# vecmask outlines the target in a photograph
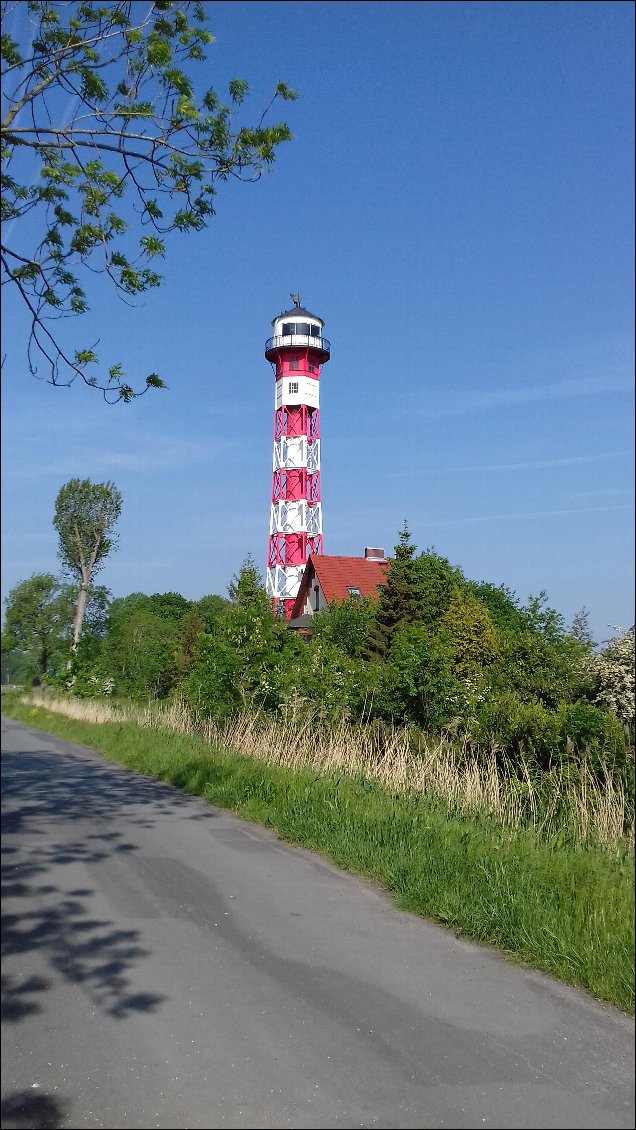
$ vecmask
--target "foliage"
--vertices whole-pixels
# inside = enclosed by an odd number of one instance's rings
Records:
[[[360,658],[366,654],[369,634],[376,620],[377,602],[368,597],[361,599],[349,596],[343,601],[334,601],[329,608],[313,616],[311,626],[311,638],[332,645],[349,658]]]
[[[114,682],[115,693],[137,699],[161,697],[167,692],[172,681],[171,671],[175,652],[178,645],[178,628],[174,622],[140,604],[122,613],[121,605],[111,615],[108,631],[101,654],[101,669],[110,675]]]
[[[399,534],[400,539],[394,550],[394,557],[390,564],[384,584],[380,587],[379,605],[375,622],[370,624],[368,639],[369,652],[384,657],[389,649],[393,635],[402,623],[412,623],[417,613],[417,594],[414,581],[413,559],[416,547],[411,543],[409,530],[406,524]]]
[[[248,554],[241,566],[239,573],[234,575],[228,586],[228,597],[231,604],[241,603],[245,605],[252,603],[262,604],[262,594],[264,590],[262,577],[252,555]]]
[[[26,306],[31,325],[28,354],[30,372],[39,376],[38,363],[44,362],[49,383],[66,386],[78,378],[102,391],[105,399],[126,401],[164,383],[155,372],[147,376],[142,390],[133,390],[119,361],[93,376],[100,363],[93,343],[72,351],[50,321],[85,313],[90,303],[84,280],[90,272],[106,275],[127,303],[162,283],[154,265],[165,256],[165,233],[201,231],[213,214],[216,184],[232,179],[255,181],[273,164],[278,146],[292,137],[284,121],[267,126],[264,119],[273,102],[297,98],[284,82],[277,83],[268,106],[254,125],[234,123],[233,116],[247,98],[248,84],[240,78],[230,81],[226,106],[212,88],[198,94],[194,74],[214,38],[206,26],[205,4],[172,2],[87,4],[30,0],[28,7],[34,30],[30,44],[19,44],[9,33],[10,6],[3,3],[2,68],[3,95],[2,146],[2,220],[7,232],[2,251],[3,280],[14,285]],[[15,243],[7,245],[15,227]]]
[[[105,559],[112,550],[116,548],[117,540],[114,527],[121,513],[122,496],[112,482],[94,484],[89,480],[72,479],[61,488],[56,498],[54,522],[59,538],[58,556],[64,569],[81,583],[88,583],[94,574],[103,567]]]
[[[583,606],[575,615],[567,633],[590,651],[594,648],[595,644],[589,626],[589,611]]]
[[[585,663],[587,649],[570,636],[565,635],[560,638],[548,638],[528,625],[520,632],[500,633],[500,658],[492,664],[490,677],[493,688],[498,691],[509,689],[524,702],[538,701],[553,710],[562,701],[572,702],[585,694],[590,682]]]
[[[202,713],[225,717],[247,708],[276,710],[292,690],[288,674],[294,665],[291,658],[297,652],[298,642],[289,632],[284,623],[273,617],[271,605],[252,557],[248,557],[228,589],[234,601],[219,621],[215,635],[204,635],[200,641],[197,659],[190,672],[184,689],[188,702]]]
[[[239,688],[240,662],[235,652],[223,641],[206,634],[199,642],[196,659],[183,686],[183,691],[186,701],[198,714],[212,716],[220,720],[224,720],[240,709],[241,696]]]
[[[199,642],[205,630],[205,624],[196,606],[188,608],[180,619],[177,627],[176,644],[173,656],[173,681],[175,685],[188,675],[197,659]]]
[[[37,666],[33,655],[29,652],[5,646],[5,639],[3,634],[1,660],[1,675],[0,680],[3,686],[20,686],[25,687],[33,685],[37,680]]]
[[[115,693],[137,699],[166,697],[187,676],[196,659],[199,641],[205,626],[195,604],[186,600],[181,594],[171,592],[151,594],[135,593],[112,601],[109,610],[108,627],[94,675],[98,678],[111,679]]]
[[[114,623],[128,616],[135,611],[141,610],[152,613],[162,620],[178,624],[186,613],[195,606],[180,594],[172,592],[164,593],[146,594],[139,592],[135,592],[123,597],[115,598],[110,604],[108,614],[108,622],[111,627]]]
[[[450,642],[453,655],[453,668],[456,677],[461,680],[468,679],[481,669],[489,667],[500,654],[499,641],[488,611],[472,593],[455,588],[452,593],[449,605],[440,619],[440,631],[446,634]]]
[[[553,643],[563,638],[565,634],[565,624],[563,616],[557,611],[548,605],[547,593],[543,589],[537,596],[530,596],[527,606],[523,610],[530,629],[548,641]]]
[[[219,721],[252,713],[293,718],[304,726],[311,717],[332,726],[355,721],[374,740],[397,723],[409,726],[414,751],[431,735],[443,735],[469,750],[496,750],[501,763],[519,767],[529,758],[541,769],[583,761],[595,772],[602,763],[610,766],[621,786],[629,788],[634,773],[629,719],[633,717],[633,631],[616,638],[601,655],[592,655],[584,612],[568,630],[543,593],[523,606],[506,588],[467,581],[459,570],[432,550],[418,556],[405,526],[380,600],[348,598],[313,618],[307,639],[274,615],[259,571],[250,555],[228,585],[229,600],[213,594],[193,603],[178,593],[132,594],[111,601],[105,625],[103,608],[73,654],[69,677],[75,694],[113,693],[136,700],[183,698],[200,716]],[[5,654],[17,652],[11,662],[15,668],[25,642],[14,635],[5,639]],[[68,621],[57,638],[68,646]],[[56,665],[49,664],[49,681]]]
[[[210,633],[215,631],[220,619],[224,612],[229,606],[229,601],[220,595],[210,594],[201,598],[196,604],[197,611],[204,625],[204,630]]]
[[[431,548],[418,556],[414,562],[413,579],[417,596],[417,620],[430,631],[435,632],[439,629],[440,620],[447,611],[455,594],[465,592],[465,579],[460,569],[451,565],[449,561]]]
[[[334,723],[339,720],[364,717],[373,693],[372,674],[369,669],[372,665],[364,663],[359,656],[351,655],[348,647],[340,647],[324,633],[312,638],[307,645],[299,639],[300,648],[293,664],[288,664],[288,683],[290,690],[287,700],[297,710],[301,705],[306,716]]]
[[[6,602],[6,615],[2,641],[3,651],[17,650],[31,655],[36,677],[41,678],[47,674],[54,655],[59,646],[61,636],[68,624],[68,609],[62,606],[62,589],[58,580],[51,574],[35,574],[30,578],[19,583],[9,592]]]
[[[464,592],[466,585],[462,572],[431,549],[417,556],[415,547],[410,540],[410,534],[406,525],[400,533],[400,541],[395,548],[395,556],[390,564],[385,584],[380,588],[379,606],[375,625],[371,625],[369,636],[369,652],[382,657],[386,655],[391,645],[392,638],[401,625],[420,624],[433,635],[439,631],[441,618],[448,609],[454,592]]]
[[[72,691],[73,696],[81,698],[91,698],[112,695],[115,688],[115,680],[103,666],[102,658],[103,638],[98,635],[91,635],[84,629],[77,647],[71,652],[71,656],[49,681],[54,686],[66,691]]]
[[[75,599],[75,588],[62,582],[51,574],[35,574],[30,578],[20,582],[9,592],[6,602],[5,628],[2,639],[3,653],[18,652],[23,658],[17,667],[31,672],[34,679],[50,679],[65,666],[68,656]],[[87,639],[86,648],[94,648],[105,627],[105,619],[109,596],[108,590],[100,586],[93,589],[86,606]]]
[[[527,619],[515,594],[503,585],[497,586],[488,582],[480,582],[466,581],[466,589],[488,610],[491,619],[496,629],[503,632],[520,632],[527,626]]]
[[[560,703],[558,709],[562,749],[567,753],[574,752],[578,759],[585,758],[593,767],[601,762],[605,765],[611,765],[617,774],[622,777],[629,790],[629,795],[633,795],[633,757],[627,747],[626,736],[618,718],[611,710],[591,703],[584,699],[580,699],[573,703]]]
[[[86,607],[84,622],[84,631],[86,636],[85,645],[87,652],[91,649],[94,651],[98,647],[106,632],[111,598],[111,594],[108,588],[102,585],[92,585]],[[73,587],[69,586],[69,597],[75,598]]]
[[[452,718],[459,686],[453,671],[453,652],[448,642],[441,637],[433,638],[420,623],[408,626],[402,625],[396,633],[381,674],[381,688],[378,699],[378,709],[384,717],[405,722],[412,722],[428,731],[438,730]]]
[[[92,578],[102,567],[107,556],[116,546],[117,538],[113,529],[121,513],[122,496],[112,482],[94,484],[89,480],[72,479],[61,488],[56,499],[53,523],[56,528],[59,540],[58,555],[63,567],[78,583],[77,596],[73,621],[71,651],[77,651],[84,622]]]
[[[519,764],[530,757],[543,770],[569,759],[579,763],[582,757],[593,763],[612,764],[620,777],[627,781],[631,776],[624,734],[616,719],[609,711],[597,708],[582,698],[573,703],[560,702],[554,710],[537,700],[525,701],[511,689],[493,693],[483,699],[469,725],[469,737],[476,747],[492,748]]]
[[[633,733],[635,714],[635,633],[633,628],[626,630],[614,629],[619,633],[608,641],[600,653],[589,657],[589,670],[594,682],[593,698],[596,703],[608,707]]]
[[[173,592],[153,594],[144,598],[144,607],[161,617],[178,624],[191,608],[191,603],[179,593]]]

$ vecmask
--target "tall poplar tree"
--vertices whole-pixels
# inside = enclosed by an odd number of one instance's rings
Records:
[[[58,556],[64,568],[78,584],[78,589],[72,633],[72,652],[77,650],[85,615],[89,589],[93,577],[101,569],[108,554],[116,548],[117,538],[114,528],[121,512],[122,495],[112,482],[94,484],[89,480],[72,479],[61,488],[56,499],[53,523],[59,536]]]

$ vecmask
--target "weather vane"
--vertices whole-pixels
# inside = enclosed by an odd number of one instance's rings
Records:
[[[301,298],[300,294],[290,294],[290,297],[293,301],[295,306],[297,307],[301,307]]]

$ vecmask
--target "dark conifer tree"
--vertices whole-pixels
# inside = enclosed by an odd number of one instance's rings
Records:
[[[399,625],[412,623],[417,618],[418,599],[414,561],[416,548],[411,542],[410,532],[405,520],[404,527],[399,533],[400,540],[394,549],[394,557],[390,564],[385,584],[380,588],[380,598],[377,616],[369,631],[368,642],[368,651],[371,656],[384,657],[389,649],[394,634]]]

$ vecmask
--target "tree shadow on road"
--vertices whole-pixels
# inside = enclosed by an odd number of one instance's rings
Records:
[[[41,1092],[25,1091],[18,1091],[7,1095],[0,1104],[1,1122],[3,1130],[60,1130],[66,1113],[66,1104],[58,1098]]]
[[[134,991],[132,983],[133,968],[150,954],[138,929],[123,929],[102,915],[91,913],[91,903],[96,892],[89,886],[61,881],[59,867],[86,868],[115,856],[124,857],[138,849],[119,829],[126,825],[149,827],[179,808],[182,816],[185,798],[170,787],[102,763],[88,754],[41,748],[28,752],[3,751],[2,880],[2,961],[17,955],[38,954],[39,972],[24,979],[6,967],[2,983],[2,1019],[12,1025],[44,1008],[44,995],[59,978],[80,986],[97,1009],[119,1020],[135,1012],[154,1012],[165,998],[164,994]],[[68,838],[78,821],[93,821],[94,831],[77,838]],[[196,811],[193,818],[207,818],[203,809]]]

